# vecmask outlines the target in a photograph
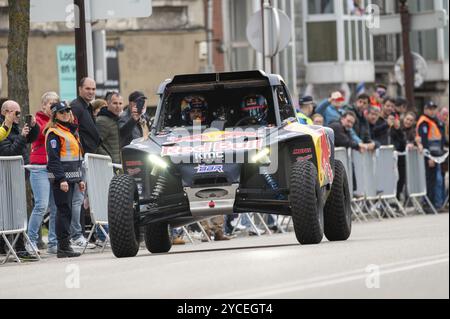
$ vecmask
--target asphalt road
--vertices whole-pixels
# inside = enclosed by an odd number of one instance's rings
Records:
[[[237,238],[227,242],[203,243],[174,247],[170,254],[152,255],[143,248],[135,258],[116,259],[109,250],[102,254],[91,252],[77,259],[63,260],[47,257],[42,261],[19,265],[11,262],[0,267],[0,298],[209,298],[400,298],[449,298],[449,214],[436,216],[420,216],[354,225],[352,236],[349,241],[332,243],[325,241],[317,246],[299,246],[293,233],[269,236]]]

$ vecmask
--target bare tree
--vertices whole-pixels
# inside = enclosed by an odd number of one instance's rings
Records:
[[[8,81],[8,98],[17,101],[21,106],[23,113],[28,114],[29,112],[29,95],[27,70],[28,38],[30,26],[30,0],[9,0],[9,25],[8,48],[7,73]]]

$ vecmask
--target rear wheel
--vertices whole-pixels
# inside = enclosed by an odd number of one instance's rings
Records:
[[[309,161],[300,161],[293,164],[290,185],[290,203],[292,211],[292,216],[296,238],[300,243],[305,245],[312,244],[317,244],[321,242],[323,237],[324,222],[323,217],[323,198],[317,175],[317,170],[313,163]]]
[[[165,253],[170,250],[172,245],[169,234],[169,228],[167,223],[153,223],[145,226],[145,243],[147,248],[149,252],[154,253]]]
[[[109,186],[108,205],[108,213],[109,233],[112,251],[115,256],[119,258],[126,257],[133,257],[137,255],[139,248],[139,228],[135,221],[136,209],[138,206],[138,196],[136,186],[133,178],[127,175],[121,175],[119,176],[114,176]]]
[[[325,235],[329,241],[343,241],[348,239],[351,233],[352,224],[351,217],[351,201],[347,177],[344,165],[339,161],[335,159],[335,169],[334,180],[332,185],[331,192],[327,200],[324,210],[324,229]]]

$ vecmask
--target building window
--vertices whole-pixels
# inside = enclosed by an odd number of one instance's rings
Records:
[[[308,0],[308,13],[312,15],[313,14],[333,14],[334,12],[334,0]]]
[[[321,14],[317,13],[318,8],[325,9],[323,1],[307,1],[308,8],[303,11],[310,13],[304,16],[307,41],[308,55],[307,63],[321,62],[368,61],[373,61],[372,37],[366,25],[366,8],[372,2],[369,0],[338,0],[340,1],[329,2],[335,4],[332,11]],[[318,5],[322,3],[322,7]]]
[[[437,34],[436,30],[428,30],[426,31],[412,31],[410,36],[411,50],[418,53],[422,56],[427,60],[431,60],[436,61],[438,60],[437,43]]]
[[[247,41],[246,32],[246,28],[248,20],[253,11],[252,6],[250,1],[234,0],[229,1],[230,8],[229,13],[230,29],[230,42],[231,50],[229,56],[229,62],[232,71],[242,71],[256,68],[256,53]]]
[[[336,29],[337,25],[336,21],[328,21],[324,22],[308,22],[307,25],[308,52],[309,62],[315,62],[336,61],[338,60],[337,33]]]
[[[359,19],[358,20],[352,19],[348,20],[344,18],[345,49],[346,51],[345,57],[346,61],[365,61],[372,60],[372,57],[370,45],[371,38],[370,37],[370,33],[366,26],[365,22]]]

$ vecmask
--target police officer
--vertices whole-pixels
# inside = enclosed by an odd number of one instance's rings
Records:
[[[56,233],[58,242],[57,249],[57,258],[78,257],[80,253],[74,252],[70,245],[70,228],[72,213],[72,198],[75,187],[79,187],[79,191],[84,192],[85,188],[85,184],[82,180],[82,168],[83,152],[78,133],[78,126],[74,124],[74,118],[70,107],[64,102],[58,102],[51,105],[52,117],[46,127],[46,149],[48,160],[48,166],[49,176],[53,180],[53,188],[55,203],[57,207],[56,222]]]
[[[437,157],[442,156],[444,153],[445,138],[442,133],[439,120],[437,118],[438,107],[435,103],[430,101],[424,106],[424,115],[421,116],[417,124],[417,137],[420,137],[424,149],[428,150],[432,156]],[[425,164],[426,168],[427,196],[432,202],[435,207],[440,208],[443,204],[439,198],[436,190],[444,185],[437,185],[437,183],[443,184],[438,178],[437,180],[438,174],[441,174],[441,165],[431,159],[427,159]]]
[[[314,124],[311,118],[310,117],[313,113],[315,104],[312,97],[310,96],[303,96],[299,101],[300,108],[300,112],[297,113],[297,117],[300,124],[310,125]]]

